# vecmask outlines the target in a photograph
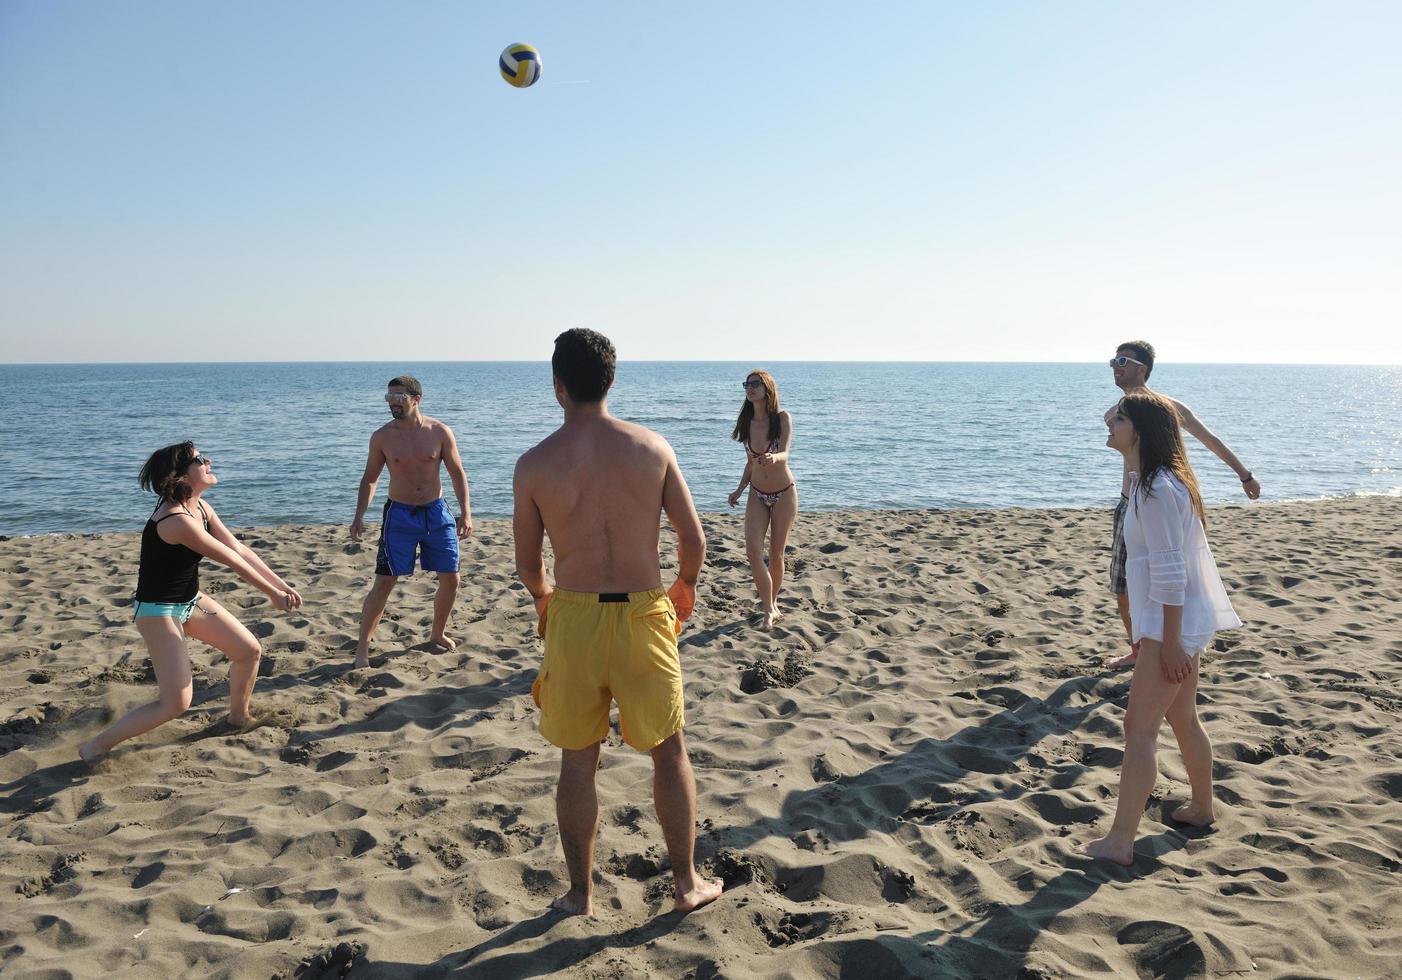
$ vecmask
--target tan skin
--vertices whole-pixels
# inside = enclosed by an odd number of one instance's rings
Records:
[[[557,379],[554,390],[565,414],[564,425],[519,459],[514,473],[514,539],[518,575],[534,599],[540,636],[545,636],[550,587],[542,555],[547,535],[554,555],[554,579],[559,588],[581,592],[637,592],[661,587],[659,518],[664,511],[678,538],[678,575],[667,590],[681,621],[691,617],[706,544],[700,521],[671,447],[657,434],[609,415],[606,402],[575,404]],[[695,869],[695,783],[681,730],[651,750],[654,772],[654,800],[673,870],[675,909],[686,912],[712,901],[722,893],[721,881],[702,878]],[[595,784],[601,743],[579,750],[562,750],[557,796],[557,818],[571,883],[569,891],[555,900],[552,907],[567,914],[592,915],[592,867],[600,814]]]
[[[393,419],[371,436],[366,467],[359,488],[356,512],[350,528],[351,539],[356,542],[363,540],[365,512],[374,496],[380,476],[387,466],[390,472],[389,499],[413,506],[431,503],[443,495],[439,470],[446,466],[459,506],[455,532],[460,539],[467,537],[472,529],[468,484],[454,435],[445,423],[419,413],[420,397],[396,385],[387,388],[387,404]],[[371,639],[399,577],[378,575],[363,605],[354,668],[368,667]],[[457,642],[446,634],[446,629],[460,581],[458,573],[439,572],[430,642],[445,650],[453,649]]]
[[[1214,822],[1211,743],[1197,714],[1196,697],[1199,675],[1199,660],[1188,656],[1181,643],[1182,606],[1164,605],[1163,640],[1142,639],[1131,685],[1130,699],[1124,722],[1126,746],[1121,770],[1117,808],[1109,834],[1079,847],[1083,854],[1128,866],[1134,861],[1133,845],[1144,809],[1157,778],[1157,737],[1166,717],[1180,747],[1191,788],[1191,800],[1173,811],[1173,820],[1201,827]],[[1107,445],[1125,455],[1126,473],[1139,471],[1138,439],[1128,418],[1116,409],[1108,421]]]
[[[787,540],[798,512],[798,492],[795,485],[770,508],[754,493],[749,495],[745,512],[745,534],[747,555],[756,589],[764,628],[769,630],[782,615],[777,601],[784,575]],[[779,442],[775,451],[770,452],[768,398],[760,378],[751,374],[745,381],[746,398],[754,405],[754,415],[751,421],[746,463],[739,486],[728,497],[729,506],[735,507],[747,486],[772,493],[795,482],[788,462],[793,433],[791,417],[786,410],[779,413],[780,429]],[[769,536],[769,558],[765,561],[765,535]]]
[[[1239,479],[1252,475],[1250,480],[1242,480],[1243,492],[1252,500],[1260,499],[1261,485],[1236,456],[1186,405],[1159,392],[1160,396],[1168,399],[1177,409],[1182,430],[1193,436],[1234,471]],[[1111,365],[1115,383],[1126,395],[1150,390],[1147,384],[1149,369],[1145,364],[1134,361],[1121,365]],[[1106,660],[1104,666],[1113,669],[1133,666],[1139,650],[1132,642],[1132,627],[1127,596],[1120,593],[1117,597],[1117,608],[1127,636],[1131,638],[1131,649],[1129,653]],[[1116,351],[1116,357],[1137,358],[1139,352],[1132,348],[1121,348]],[[1122,481],[1122,494],[1128,493],[1129,471],[1125,470]],[[1119,403],[1106,411],[1105,422],[1109,425]]]
[[[175,617],[149,616],[136,619],[137,628],[147,647],[158,684],[158,700],[135,708],[79,747],[79,757],[90,764],[122,742],[151,730],[183,713],[191,705],[193,681],[186,640],[190,636],[220,650],[229,660],[230,707],[228,721],[235,728],[246,729],[255,725],[249,707],[262,651],[254,636],[218,602],[201,592],[195,612],[183,626]],[[191,487],[191,497],[183,503],[164,501],[154,513],[159,537],[168,544],[181,544],[203,556],[226,566],[266,595],[280,611],[301,608],[303,598],[246,545],[236,539],[202,495],[218,482],[212,463],[190,464],[180,482]],[[211,524],[206,532],[201,519],[201,505]]]

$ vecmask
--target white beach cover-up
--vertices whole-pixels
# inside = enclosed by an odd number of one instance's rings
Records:
[[[1180,604],[1183,608],[1180,639],[1184,650],[1191,653],[1205,648],[1215,633],[1242,625],[1231,604],[1206,539],[1204,528],[1192,505],[1188,491],[1173,473],[1162,469],[1154,478],[1148,498],[1139,493],[1138,473],[1131,473],[1130,504],[1124,522],[1124,539],[1127,551],[1126,570],[1133,642],[1146,638],[1163,641],[1163,606]]]

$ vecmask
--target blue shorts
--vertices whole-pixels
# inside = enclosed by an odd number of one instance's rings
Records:
[[[439,498],[433,502],[415,506],[392,500],[387,501],[383,511],[381,533],[376,562],[376,575],[403,576],[413,574],[416,550],[423,570],[433,572],[457,572],[459,568],[459,550],[455,520],[443,499]]]
[[[197,594],[195,598],[185,603],[163,603],[134,601],[134,619],[146,617],[168,617],[177,619],[182,624],[188,621],[197,607],[201,595]]]

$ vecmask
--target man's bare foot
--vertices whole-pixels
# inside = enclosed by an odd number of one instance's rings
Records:
[[[457,642],[445,634],[444,635],[431,637],[430,643],[441,648],[446,652],[455,649]]]
[[[592,916],[592,896],[587,892],[581,889],[571,888],[568,892],[554,899],[551,904],[551,909],[567,915],[575,915]]]
[[[1190,802],[1179,807],[1172,812],[1172,819],[1178,822],[1200,827],[1210,826],[1216,818],[1211,804],[1203,806]]]
[[[1139,650],[1139,643],[1132,644],[1131,653],[1108,659],[1103,662],[1103,667],[1107,669],[1121,669],[1127,667],[1132,667],[1137,661]]]
[[[1127,867],[1133,863],[1134,856],[1132,843],[1128,845],[1121,844],[1107,837],[1081,845],[1077,848],[1081,853],[1094,858],[1108,860]]]
[[[227,718],[227,725],[240,732],[248,732],[260,727],[265,723],[259,716],[249,713],[237,716],[231,712]]]
[[[105,753],[98,753],[93,744],[94,740],[89,740],[80,744],[78,748],[78,756],[83,763],[88,766],[93,766],[102,759]]]
[[[355,659],[353,665],[353,669],[365,668],[369,667],[369,644],[361,644],[357,646]]]
[[[715,900],[723,893],[723,881],[716,879],[707,879],[697,878],[695,887],[684,893],[674,893],[675,901],[675,911],[686,913],[705,905]]]

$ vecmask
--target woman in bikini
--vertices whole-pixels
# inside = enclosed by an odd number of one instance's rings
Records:
[[[1124,396],[1108,422],[1107,446],[1122,453],[1130,480],[1124,534],[1132,642],[1139,645],[1124,722],[1125,743],[1116,812],[1109,834],[1080,848],[1086,854],[1125,865],[1133,863],[1136,832],[1158,774],[1156,756],[1158,734],[1166,717],[1180,747],[1192,798],[1171,813],[1175,821],[1203,827],[1214,821],[1211,742],[1196,712],[1201,656],[1217,631],[1241,626],[1224,588],[1205,535],[1203,507],[1196,479],[1186,457],[1175,404],[1147,390]]]
[[[777,600],[784,572],[784,555],[787,539],[797,513],[797,493],[788,459],[792,436],[792,424],[789,412],[781,411],[775,381],[767,371],[751,371],[744,383],[745,399],[731,437],[746,446],[746,464],[739,486],[727,499],[733,508],[748,485],[750,489],[745,515],[746,548],[762,612],[764,629],[770,628],[781,615]],[[769,560],[766,567],[764,548],[766,531],[770,540]]]
[[[199,453],[191,441],[162,448],[151,456],[138,476],[142,487],[159,495],[160,501],[143,528],[134,614],[136,626],[146,644],[159,689],[158,699],[134,709],[78,748],[82,760],[91,764],[121,742],[151,730],[185,712],[192,700],[192,674],[185,638],[196,638],[220,650],[229,659],[230,725],[241,730],[253,723],[248,709],[262,650],[253,635],[216,601],[199,591],[198,566],[204,556],[224,564],[268,596],[279,610],[300,608],[303,599],[250,549],[235,538],[203,496],[217,481],[209,458]]]

